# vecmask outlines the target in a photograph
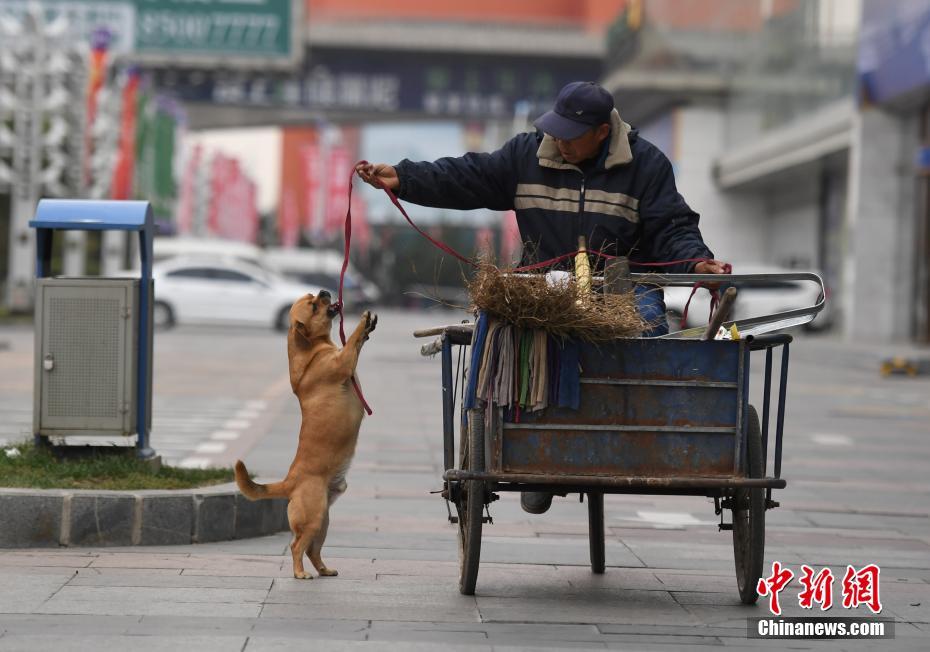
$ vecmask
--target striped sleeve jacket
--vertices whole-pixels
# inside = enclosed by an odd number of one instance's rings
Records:
[[[632,262],[655,262],[714,257],[702,240],[698,225],[699,218],[677,191],[671,164],[664,154],[621,120],[616,110],[612,114],[611,136],[599,160],[581,168],[563,161],[551,136],[528,133],[517,135],[493,153],[474,153],[427,162],[402,161],[395,166],[399,180],[398,197],[413,203],[441,208],[515,210],[524,247],[524,264],[549,259],[577,249],[578,236],[585,235],[590,250],[629,256]],[[690,272],[694,263],[664,268],[670,272]]]

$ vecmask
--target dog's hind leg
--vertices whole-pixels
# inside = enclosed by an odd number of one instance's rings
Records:
[[[310,548],[307,554],[320,576],[334,576],[339,575],[337,571],[326,566],[321,557],[321,550],[326,538],[330,521],[329,516],[329,509],[327,508],[321,529],[316,537],[311,543]],[[328,489],[328,508],[347,490],[347,484],[345,480],[345,476],[348,469],[348,463],[331,480]]]
[[[338,576],[338,571],[327,567],[321,557],[321,550],[326,538],[329,524],[329,513],[327,508],[323,521],[322,526],[316,536],[311,543],[307,554],[312,564],[318,572],[320,576]]]
[[[288,518],[294,537],[290,546],[292,552],[294,577],[298,579],[311,579],[311,575],[304,570],[303,557],[323,527],[324,520],[328,521],[327,512],[327,497],[325,488],[319,488],[312,487],[300,489],[294,493],[288,505]]]

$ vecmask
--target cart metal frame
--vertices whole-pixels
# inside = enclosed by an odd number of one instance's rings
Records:
[[[609,343],[597,354],[610,364],[588,357],[592,372],[582,376],[582,398],[600,391],[600,399],[588,401],[576,414],[555,408],[525,415],[520,423],[505,419],[503,409],[492,405],[462,413],[458,456],[455,439],[458,380],[465,381],[454,369],[453,348],[458,346],[460,373],[464,348],[472,344],[474,324],[443,327],[415,334],[440,336],[436,343],[423,347],[422,354],[441,353],[444,455],[444,498],[455,506],[448,518],[459,526],[460,592],[473,595],[477,579],[483,523],[492,522],[488,506],[503,491],[546,491],[587,495],[592,572],[605,572],[603,494],[695,495],[713,498],[721,530],[732,530],[738,590],[744,604],[757,601],[756,585],[762,573],[765,533],[765,510],[779,506],[772,498],[772,490],[788,486],[781,472],[791,334],[760,332],[810,321],[823,307],[823,293],[815,306],[742,322],[749,334],[737,341],[697,341],[689,330],[663,338],[636,338]],[[766,351],[761,419],[748,401],[750,352]],[[775,416],[773,475],[765,475],[773,399],[774,349],[781,349]],[[704,275],[632,275],[637,282],[687,285],[708,278]],[[716,393],[710,413],[700,408],[694,418],[682,413],[685,398],[699,396]],[[808,280],[823,283],[813,274],[733,276],[730,281]],[[625,351],[632,367],[622,374],[615,368]],[[658,350],[659,365],[636,375],[637,364],[648,366]],[[635,448],[644,432],[654,443],[654,449]],[[679,363],[693,352],[692,375]],[[723,423],[715,411],[732,409],[732,418]],[[723,511],[730,510],[733,519],[725,524]],[[590,460],[609,460],[595,469]],[[659,415],[667,408],[666,423]],[[718,365],[716,355],[728,359]],[[592,408],[598,418],[591,424]]]

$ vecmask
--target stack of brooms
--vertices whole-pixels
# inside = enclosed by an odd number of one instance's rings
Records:
[[[597,342],[626,337],[636,337],[649,327],[639,313],[632,288],[605,288],[600,292],[594,292],[590,263],[583,236],[579,241],[579,251],[575,258],[575,275],[558,282],[548,282],[545,274],[518,274],[511,268],[501,268],[488,259],[482,259],[473,278],[467,284],[473,308],[521,328],[543,330],[555,336],[576,338],[588,342]]]

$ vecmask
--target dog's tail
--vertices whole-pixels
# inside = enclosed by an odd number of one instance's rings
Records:
[[[290,490],[290,483],[286,480],[280,482],[270,483],[266,485],[255,483],[249,476],[246,468],[242,461],[237,460],[235,467],[235,476],[236,482],[240,490],[248,499],[253,501],[262,499],[279,498],[285,498],[289,496]]]

